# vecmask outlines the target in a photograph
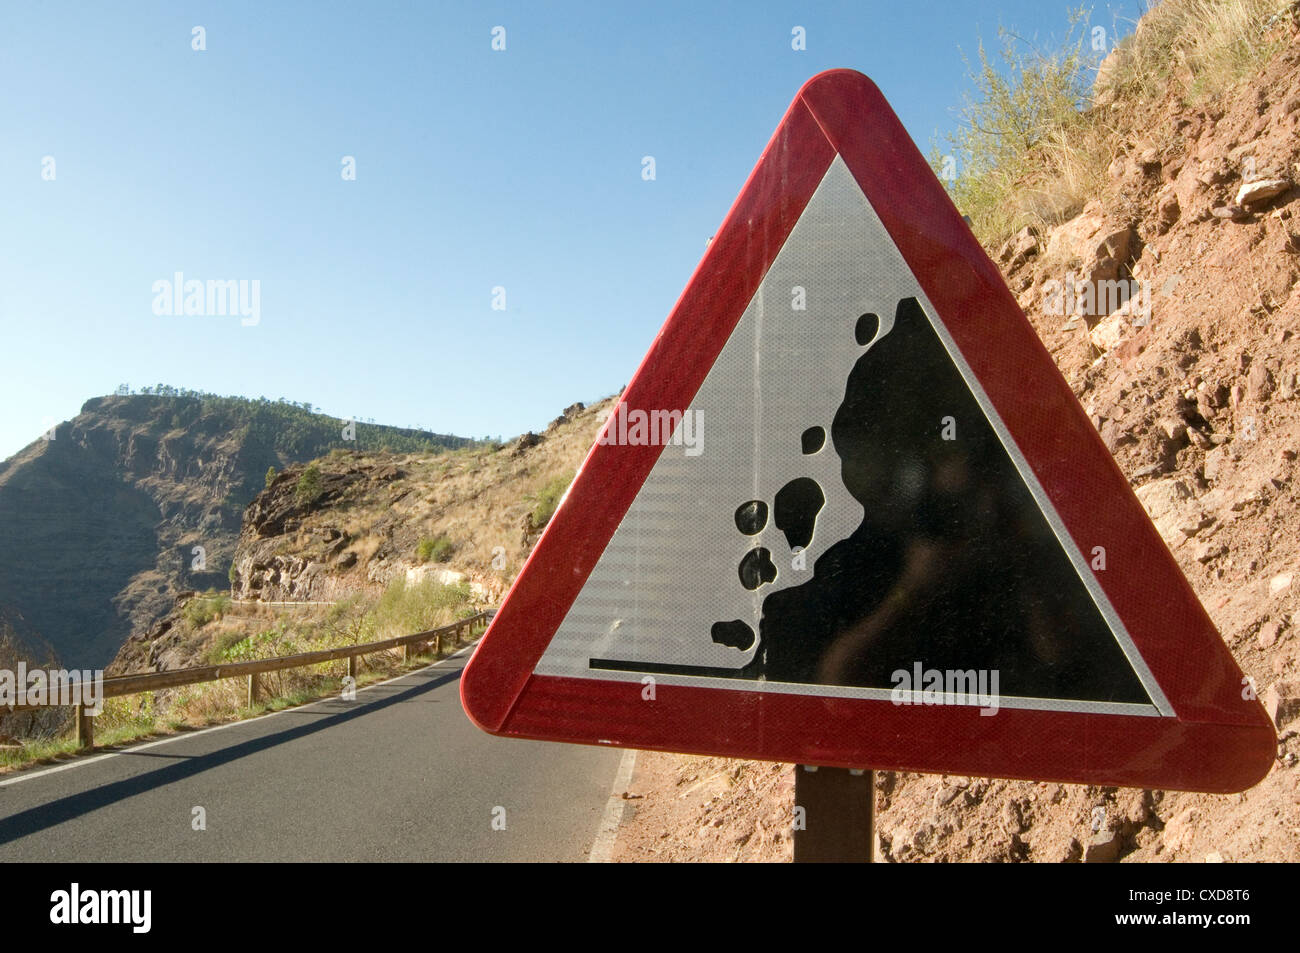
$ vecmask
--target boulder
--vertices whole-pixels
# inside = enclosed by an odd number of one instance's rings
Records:
[[[1259,179],[1243,183],[1238,190],[1236,198],[1236,205],[1247,206],[1254,204],[1263,204],[1275,198],[1290,189],[1292,183],[1284,178],[1275,178],[1271,179]]]
[[[1268,648],[1275,644],[1281,629],[1281,623],[1276,620],[1271,620],[1263,623],[1260,627],[1257,633],[1257,643],[1260,648]]]
[[[1167,478],[1149,483],[1136,490],[1135,494],[1154,521],[1178,511],[1192,495],[1185,483],[1178,478]]]
[[[1161,159],[1159,150],[1154,147],[1149,147],[1137,153],[1135,160],[1138,166],[1144,171],[1148,171],[1158,170],[1161,165]]]
[[[999,253],[999,259],[1008,270],[1015,270],[1025,263],[1029,258],[1037,253],[1039,248],[1037,234],[1033,227],[1027,225],[1004,243]]]
[[[1089,840],[1083,858],[1085,863],[1112,863],[1118,861],[1120,854],[1120,842],[1118,836],[1113,831],[1100,831]]]
[[[1275,386],[1274,378],[1267,366],[1261,362],[1254,362],[1247,377],[1246,390],[1251,399],[1257,401],[1266,401],[1273,391]]]
[[[1109,257],[1120,263],[1127,263],[1132,256],[1137,237],[1133,228],[1129,226],[1119,228],[1106,231],[1100,235],[1100,242],[1095,253]]]
[[[1148,483],[1134,492],[1147,511],[1162,538],[1170,545],[1183,539],[1188,535],[1184,528],[1195,524],[1199,529],[1202,521],[1199,510],[1193,513],[1188,505],[1192,495],[1189,489],[1180,479],[1168,478]]]
[[[1161,232],[1166,231],[1180,218],[1181,210],[1178,195],[1170,184],[1157,196],[1156,205],[1157,220]]]
[[[1083,259],[1084,255],[1081,251],[1088,239],[1101,231],[1103,222],[1099,203],[1093,202],[1088,204],[1080,214],[1052,230],[1047,240],[1046,255],[1054,257],[1071,255]]]
[[[1208,481],[1216,481],[1224,475],[1226,469],[1225,465],[1230,459],[1227,449],[1223,447],[1218,447],[1206,453],[1203,469],[1204,478]]]
[[[1226,544],[1209,541],[1203,541],[1197,547],[1195,553],[1195,557],[1197,561],[1203,564],[1207,564],[1227,553],[1227,548]]]
[[[1262,699],[1266,711],[1276,727],[1281,728],[1300,715],[1300,680],[1280,680],[1272,685],[1265,693]]]
[[[1226,206],[1211,208],[1211,215],[1216,218],[1224,220],[1240,221],[1249,217],[1249,213],[1242,207],[1236,204]]]
[[[1205,190],[1197,176],[1197,163],[1189,160],[1172,183],[1173,191],[1183,215],[1193,214],[1198,211],[1198,205],[1205,200]]]
[[[1089,337],[1094,346],[1103,352],[1110,351],[1119,345],[1129,334],[1132,324],[1131,319],[1126,309],[1122,309],[1105,318],[1089,331]]]
[[[456,585],[466,582],[467,578],[465,573],[447,569],[428,566],[416,566],[405,569],[405,581],[408,586],[415,586],[427,581],[431,581],[441,585]]]
[[[519,456],[525,451],[540,444],[542,437],[535,433],[530,431],[520,436],[513,451],[513,455]]]
[[[1113,290],[1103,294],[1097,282],[1113,282],[1127,277],[1129,268],[1139,251],[1139,241],[1136,231],[1130,226],[1117,227],[1103,219],[1096,203],[1091,203],[1079,215],[1054,230],[1048,239],[1044,257],[1060,262],[1079,262],[1079,282],[1092,285],[1095,301],[1114,299]],[[1094,306],[1088,316],[1110,314],[1115,308]]]

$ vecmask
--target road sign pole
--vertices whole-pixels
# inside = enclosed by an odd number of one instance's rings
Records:
[[[874,818],[875,796],[873,771],[796,765],[795,773],[795,806],[803,811],[797,811],[794,829],[794,861],[807,863],[826,862],[872,862],[874,850]]]

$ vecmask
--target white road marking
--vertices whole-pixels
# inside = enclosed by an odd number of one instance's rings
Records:
[[[297,712],[326,702],[338,700],[338,696],[330,696],[252,718],[241,719],[206,728],[181,733],[138,745],[106,752],[98,756],[84,757],[38,771],[22,771],[15,776],[0,781],[0,787],[7,786],[91,764],[107,759],[146,750],[184,739],[248,724],[289,712]],[[358,694],[407,678],[457,659],[461,654],[475,646],[475,642],[463,647],[451,655],[427,666],[357,689]]]
[[[635,765],[637,749],[625,749],[616,774],[600,827],[588,858],[589,863],[609,863],[617,833],[622,821],[626,802],[623,796],[628,789]]]

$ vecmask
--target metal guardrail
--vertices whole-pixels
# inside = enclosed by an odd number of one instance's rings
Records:
[[[131,675],[115,676],[103,679],[102,699],[229,678],[248,677],[248,706],[256,702],[259,689],[258,676],[263,673],[301,667],[344,658],[349,659],[348,675],[356,678],[359,656],[395,648],[403,648],[405,660],[409,661],[418,646],[433,643],[436,653],[441,654],[444,637],[451,637],[453,645],[470,636],[479,623],[488,623],[496,610],[488,610],[443,627],[380,641],[257,660]],[[93,748],[93,718],[84,705],[74,705],[78,746],[82,751]],[[7,711],[32,710],[46,706],[24,705],[3,709]]]

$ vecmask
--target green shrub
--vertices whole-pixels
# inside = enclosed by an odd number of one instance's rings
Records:
[[[297,642],[287,628],[286,624],[282,622],[273,628],[225,645],[216,657],[218,662],[229,662],[250,661],[296,654],[301,650]]]
[[[220,594],[210,594],[196,597],[185,604],[182,615],[192,628],[199,628],[214,620],[222,617],[230,608],[232,601],[228,595]]]
[[[535,504],[531,515],[532,525],[538,528],[545,526],[553,515],[572,481],[573,475],[556,477],[549,481],[535,494],[526,498]]]
[[[220,633],[205,655],[208,664],[219,664],[228,660],[226,653],[233,647],[245,639],[238,630]]]
[[[417,556],[421,562],[446,562],[456,547],[448,537],[441,535],[435,538],[422,538],[417,545]]]
[[[444,585],[429,579],[408,587],[403,577],[397,577],[386,589],[370,614],[376,636],[382,638],[428,630],[451,622],[460,617],[460,609],[472,600],[468,584]]]
[[[323,482],[320,469],[316,463],[312,463],[302,473],[296,485],[295,492],[295,499],[301,505],[309,505],[315,502],[321,495],[323,491]]]
[[[268,469],[265,475],[264,484],[265,488],[269,488],[273,482],[277,474],[275,467],[273,465],[268,467]]]
[[[1288,31],[1280,29],[1285,0],[1164,0],[1144,11],[1138,29],[1102,50],[1089,44],[1088,9],[1069,12],[1066,38],[1054,48],[1039,49],[1008,30],[1000,29],[998,49],[991,54],[980,44],[977,64],[967,64],[972,91],[958,111],[959,128],[931,153],[931,164],[946,182],[956,207],[971,218],[974,233],[988,247],[1027,224],[1046,229],[1075,215],[1105,182],[1108,166],[1136,140],[1162,147],[1176,138],[1159,104],[1167,95],[1176,95],[1185,107],[1216,98],[1252,74],[1287,41]],[[1105,68],[1092,72],[1106,52]]]
[[[958,111],[959,128],[946,138],[951,154],[942,157],[937,150],[931,159],[941,177],[948,173],[948,186],[957,209],[971,217],[974,231],[982,241],[993,241],[1029,222],[1048,223],[1078,211],[1081,196],[1095,185],[1092,174],[1100,160],[1096,155],[1080,155],[1080,147],[1092,144],[1078,129],[1089,88],[1087,77],[1096,60],[1085,51],[1086,10],[1071,12],[1067,37],[1059,48],[1044,53],[1004,28],[999,30],[999,48],[993,57],[980,42],[977,65],[967,64],[969,81],[975,89]]]

